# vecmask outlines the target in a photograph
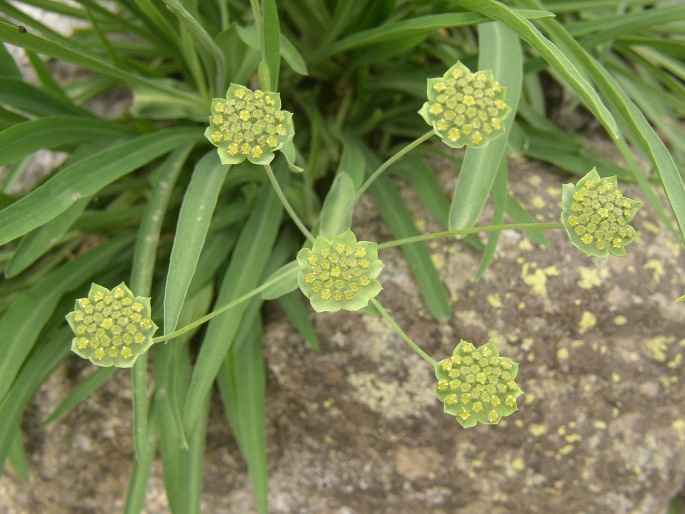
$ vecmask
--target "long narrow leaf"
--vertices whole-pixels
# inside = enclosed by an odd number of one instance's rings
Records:
[[[299,295],[294,291],[279,297],[278,301],[284,309],[297,329],[304,338],[315,351],[320,351],[320,342],[314,326],[311,319],[308,311]]]
[[[49,116],[20,123],[10,128],[0,132],[0,147],[4,149],[0,155],[0,165],[11,163],[31,154],[40,149],[53,149],[65,144],[89,141],[99,138],[119,138],[130,136],[130,131],[112,123],[89,117],[77,116]]]
[[[43,383],[69,353],[69,340],[72,333],[67,329],[62,329],[44,345],[34,351],[31,357],[22,368],[12,386],[10,394],[6,396],[0,404],[0,417],[3,421],[0,425],[0,470],[3,469],[5,461],[11,448],[13,440],[19,431],[22,414],[37,391]]]
[[[322,48],[308,59],[309,67],[313,66],[339,53],[372,44],[395,40],[419,33],[477,24],[488,20],[486,15],[474,13],[450,13],[420,16],[356,33],[329,46]],[[523,18],[535,18],[553,16],[547,11],[522,11],[518,14]]]
[[[401,246],[413,275],[417,281],[423,297],[430,312],[439,321],[446,321],[451,317],[452,313],[447,292],[433,263],[429,251],[424,243],[414,243]],[[404,238],[419,235],[412,218],[406,208],[398,191],[387,176],[380,176],[369,190],[372,197],[379,206],[384,217],[396,238]]]
[[[178,129],[164,130],[130,140],[85,159],[65,168],[57,175],[46,182],[34,191],[0,212],[0,246],[46,223],[69,208],[73,203],[85,197],[91,196],[107,185],[158,157],[184,144],[199,140],[202,136],[201,132],[195,129]]]
[[[96,391],[106,383],[116,372],[119,368],[113,367],[105,368],[99,367],[97,369],[72,390],[69,394],[50,414],[43,422],[41,426],[44,427],[65,415],[72,410]]]
[[[506,103],[512,108],[512,113],[504,121],[505,134],[493,141],[485,148],[467,148],[450,208],[449,221],[450,229],[470,228],[474,226],[488,198],[502,161],[506,156],[507,141],[515,117],[522,85],[523,67],[520,42],[515,33],[500,23],[487,23],[479,26],[480,44],[479,69],[483,70],[492,69],[495,79],[507,89]]]
[[[49,222],[24,236],[20,242],[13,257],[6,270],[5,275],[8,278],[12,278],[22,272],[52,248],[82,214],[90,201],[90,198],[83,198],[72,205],[65,211]]]
[[[270,255],[279,228],[283,210],[272,187],[265,187],[243,229],[222,284],[216,303],[217,307],[223,305],[255,288],[258,284]],[[215,318],[210,322],[197,360],[184,411],[184,425],[188,433],[197,421],[202,400],[210,389],[222,362],[231,346],[242,316],[247,307],[244,303]],[[287,166],[278,166],[276,172],[279,182],[283,182],[288,176]]]
[[[134,253],[130,281],[130,285],[135,294],[145,297],[149,297],[151,293],[153,272],[157,253],[159,238],[164,215],[177,178],[184,163],[193,145],[185,145],[172,153],[161,166],[161,170],[156,174],[158,181],[146,209],[142,222],[138,231]],[[148,358],[147,353],[138,358],[131,370],[131,374],[133,394],[133,404],[134,446],[137,458],[140,462],[149,451],[146,447],[149,441],[148,432],[147,368]]]
[[[30,480],[30,476],[29,463],[20,429],[17,430],[12,440],[8,453],[8,457],[14,471],[17,475],[24,483],[28,483]]]
[[[201,253],[220,191],[230,167],[222,164],[215,151],[210,151],[196,165],[189,185],[186,191],[180,213],[167,277],[164,304],[164,333],[173,332],[176,328],[178,318]]]
[[[275,0],[261,0],[262,8],[261,42],[263,62],[267,72],[268,80],[263,86],[270,91],[278,91],[280,68],[280,25],[277,8]]]
[[[685,186],[673,159],[663,142],[656,133],[645,117],[620,87],[616,81],[601,64],[586,52],[573,38],[559,22],[549,20],[541,24],[551,36],[564,44],[569,53],[580,63],[585,66],[622,121],[628,128],[632,138],[640,144],[647,154],[659,175],[684,241],[685,241]],[[636,178],[645,192],[650,198],[652,204],[658,203],[650,184],[639,174]],[[518,0],[529,5],[537,4],[536,0]],[[670,223],[666,218],[665,222]]]
[[[595,91],[565,54],[538,31],[533,24],[514,10],[499,2],[492,0],[450,0],[451,2],[499,21],[506,25],[519,34],[521,38],[537,50],[544,59],[561,74],[587,107],[601,122],[610,135],[614,138],[618,137],[618,129],[611,113],[603,103]]]
[[[159,424],[165,428],[160,434],[162,455],[164,483],[171,510],[174,514],[185,514],[188,507],[187,499],[195,496],[186,490],[197,486],[196,481],[188,478],[190,469],[187,464],[189,459],[189,444],[184,433],[181,417],[190,378],[190,353],[188,343],[196,333],[197,329],[181,336],[172,343],[161,345],[155,349],[155,399]],[[183,326],[205,315],[210,310],[213,293],[213,286],[209,285],[193,296],[189,297],[183,308],[179,320]]]
[[[266,448],[265,408],[266,383],[264,359],[262,353],[262,326],[261,319],[257,318],[248,330],[244,330],[238,335],[244,340],[230,351],[218,376],[222,399],[230,421],[247,461],[259,512],[263,514],[268,514],[267,492],[268,482],[268,472]]]

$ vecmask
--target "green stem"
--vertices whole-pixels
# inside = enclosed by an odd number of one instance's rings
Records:
[[[435,133],[432,129],[400,150],[379,167],[366,181],[361,187],[355,196],[353,204],[356,204],[359,199],[363,194],[372,184],[386,169],[412,150],[431,138]]]
[[[517,224],[507,224],[487,226],[481,226],[419,235],[378,244],[379,249],[387,248],[423,241],[431,240],[446,237],[462,236],[474,233],[487,232],[492,232],[505,230],[550,229],[564,229],[563,223],[519,223]]]
[[[300,230],[309,241],[313,242],[314,238],[313,236],[300,219],[288,201],[283,192],[269,164],[265,164],[264,167],[276,193],[287,212]]]
[[[153,338],[153,343],[165,342],[184,334],[192,330],[219,315],[222,314],[241,303],[253,297],[269,287],[282,278],[283,277],[277,276],[245,294],[224,305],[217,309],[187,325],[170,333]]]
[[[402,329],[395,321],[392,317],[382,306],[379,301],[375,299],[371,299],[370,302],[379,312],[404,341],[423,359],[434,367],[436,365],[436,361],[423,351]]]

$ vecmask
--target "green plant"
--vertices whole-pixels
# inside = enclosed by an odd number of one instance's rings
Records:
[[[667,1],[597,2],[570,7],[563,2],[530,0],[376,1],[368,10],[363,2],[281,1],[120,0],[112,5],[86,0],[74,6],[36,0],[26,2],[88,23],[67,38],[10,4],[1,1],[0,40],[25,50],[39,83],[25,82],[12,55],[0,45],[0,164],[9,165],[0,196],[0,265],[6,278],[0,286],[0,420],[0,460],[26,472],[18,436],[22,414],[35,391],[67,357],[72,333],[63,320],[76,298],[88,296],[67,318],[75,332],[75,351],[97,364],[132,365],[135,459],[126,511],[140,511],[150,464],[160,443],[169,503],[173,512],[198,512],[202,467],[185,465],[201,458],[212,385],[218,383],[226,413],[249,467],[259,511],[268,512],[263,358],[251,335],[257,332],[262,301],[278,299],[314,348],[318,346],[298,285],[315,311],[358,310],[383,317],[418,355],[436,369],[438,398],[463,426],[495,422],[516,410],[516,366],[488,343],[477,349],[462,341],[449,359],[436,362],[420,348],[382,306],[382,250],[400,245],[433,318],[445,322],[453,312],[423,240],[456,236],[484,252],[479,277],[492,262],[501,230],[522,230],[544,244],[542,229],[566,229],[574,245],[594,256],[620,255],[636,235],[627,225],[638,203],[622,198],[618,240],[602,248],[584,240],[573,217],[574,193],[592,181],[616,189],[616,179],[639,184],[647,201],[671,230],[685,232],[685,189],[675,163],[683,164],[685,138],[679,125],[664,121],[684,114],[682,48],[663,24],[683,14]],[[507,154],[549,161],[580,178],[596,166],[595,174],[565,188],[562,223],[535,224],[506,191]],[[580,136],[566,132],[547,117],[543,75],[572,93],[615,142],[626,163],[618,165],[588,150]],[[114,342],[107,316],[85,325],[86,309],[120,291],[145,313],[129,335],[145,339],[130,356]],[[366,191],[378,204],[397,240],[359,243],[351,231],[353,207]],[[11,193],[35,152],[43,147],[67,152],[69,158],[24,196]],[[446,230],[420,235],[390,176],[405,177]],[[109,120],[92,115],[86,104],[121,86],[133,97],[131,109]],[[422,155],[446,155],[460,175],[451,202],[447,202]],[[53,422],[102,384],[112,369],[102,367],[48,418]],[[93,73],[67,85],[56,80],[44,57],[67,61]],[[453,364],[467,352],[498,361],[452,378]],[[467,146],[463,159],[427,142],[437,133],[449,147]],[[491,225],[476,225],[488,198],[495,200]],[[150,342],[156,394],[148,404],[148,348]],[[191,375],[176,371],[191,368],[191,352],[174,349],[192,343],[196,357]],[[644,174],[636,164],[635,152],[644,156],[653,168]],[[676,224],[656,194],[657,187],[666,192]],[[670,151],[650,126],[650,120],[668,140]],[[329,257],[347,258],[347,272]],[[164,334],[152,338],[156,320]]]

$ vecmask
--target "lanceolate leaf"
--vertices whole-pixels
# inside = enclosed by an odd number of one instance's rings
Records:
[[[69,208],[73,203],[85,197],[91,196],[109,184],[160,156],[182,145],[202,138],[201,130],[180,128],[156,132],[127,141],[69,166],[29,194],[0,212],[0,246],[46,223]]]

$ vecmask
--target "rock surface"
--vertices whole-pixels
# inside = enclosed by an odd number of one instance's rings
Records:
[[[443,239],[429,245],[452,298],[454,317],[444,324],[432,320],[398,249],[383,250],[380,256],[387,266],[379,278],[385,288],[379,297],[413,339],[437,360],[449,356],[461,337],[478,345],[496,339],[501,355],[521,363],[517,381],[526,393],[518,399],[520,410],[496,426],[480,426],[465,430],[443,411],[433,392],[435,385],[432,369],[409,349],[381,318],[357,313],[325,314],[314,317],[323,350],[313,353],[277,307],[268,307],[265,348],[268,370],[268,425],[271,513],[435,513],[478,514],[494,512],[578,514],[607,513],[661,514],[685,479],[685,389],[682,356],[685,346],[684,306],[672,304],[685,290],[682,250],[648,207],[641,209],[633,223],[640,237],[628,247],[628,257],[604,260],[584,257],[571,246],[562,230],[547,233],[551,246],[542,249],[518,232],[503,232],[494,262],[481,281],[472,282],[481,254],[461,243]],[[129,374],[121,369],[106,386],[65,418],[39,432],[38,423],[91,368],[74,358],[45,385],[25,418],[24,429],[31,460],[32,484],[22,484],[9,470],[0,480],[3,513],[121,513],[133,458]],[[217,403],[210,419],[202,512],[231,514],[254,512],[246,468]],[[510,189],[542,221],[558,221],[561,177],[538,162],[510,161]],[[364,199],[353,224],[359,240],[385,241],[392,238],[369,199]],[[159,464],[155,464],[146,502],[146,513],[168,513]],[[402,192],[422,230],[440,230],[408,188]],[[455,183],[454,164],[438,166],[447,192]],[[638,190],[627,187],[626,196],[643,200]]]

